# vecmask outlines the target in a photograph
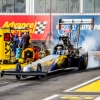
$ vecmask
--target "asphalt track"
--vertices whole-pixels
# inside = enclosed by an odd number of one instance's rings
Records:
[[[100,60],[98,52],[96,56],[95,54],[95,60],[93,60],[93,57],[91,58],[90,59],[89,65],[87,69],[88,70],[78,71],[77,68],[73,68],[52,73],[48,75],[47,79],[43,78],[40,80],[39,80],[35,77],[30,77],[26,79],[16,80],[15,76],[8,76],[0,77],[0,100],[100,100],[100,64]],[[2,65],[1,67],[3,68]],[[13,70],[13,67],[12,68]]]

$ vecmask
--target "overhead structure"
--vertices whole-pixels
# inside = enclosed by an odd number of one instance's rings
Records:
[[[72,29],[72,25],[78,25],[77,34],[76,32],[77,38],[77,49],[78,47],[79,40],[80,34],[80,29],[81,25],[91,25],[91,30],[95,29],[94,28],[94,18],[90,18],[92,19],[59,19],[59,30],[61,30],[63,24],[64,25],[70,25],[70,30],[69,28],[70,32],[69,30],[70,35],[70,39],[71,39]]]
[[[95,29],[94,28],[94,18],[90,19],[60,19],[59,22],[59,31],[61,29],[61,25],[69,25],[78,24],[85,25],[90,24],[91,26],[91,30]]]

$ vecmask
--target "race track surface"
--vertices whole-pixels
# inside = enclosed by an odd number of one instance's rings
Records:
[[[90,58],[89,66],[88,66],[87,70],[79,71],[78,72],[77,68],[73,68],[56,72],[52,73],[48,75],[47,79],[44,78],[44,77],[40,80],[39,80],[35,77],[30,77],[26,79],[16,80],[15,76],[8,76],[0,77],[0,100],[100,100],[100,66],[100,61],[99,54],[95,55],[97,56],[93,55],[95,56],[95,61],[93,57]]]

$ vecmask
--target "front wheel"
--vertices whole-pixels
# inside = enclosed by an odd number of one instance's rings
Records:
[[[37,72],[42,72],[42,68],[40,63],[38,63],[37,66]],[[42,76],[40,75],[36,77],[39,79],[41,79]]]
[[[21,66],[18,62],[16,65],[16,71],[19,72],[21,71]],[[16,75],[17,80],[18,79],[21,79],[21,75]]]
[[[5,60],[4,59],[3,64],[8,64],[8,62],[9,61]]]

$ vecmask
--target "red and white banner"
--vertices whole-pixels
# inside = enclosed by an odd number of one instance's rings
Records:
[[[17,27],[22,28],[29,27],[29,30],[31,37],[32,40],[45,40],[46,37],[50,30],[50,16],[48,15],[0,15],[0,27],[12,27],[16,28]],[[22,31],[18,30],[16,31],[18,32],[25,32],[25,30],[20,30]],[[15,31],[16,30],[13,30],[10,32],[14,33]],[[51,26],[53,26],[52,24],[54,23],[51,22]],[[51,28],[51,33],[52,31],[52,27]]]

